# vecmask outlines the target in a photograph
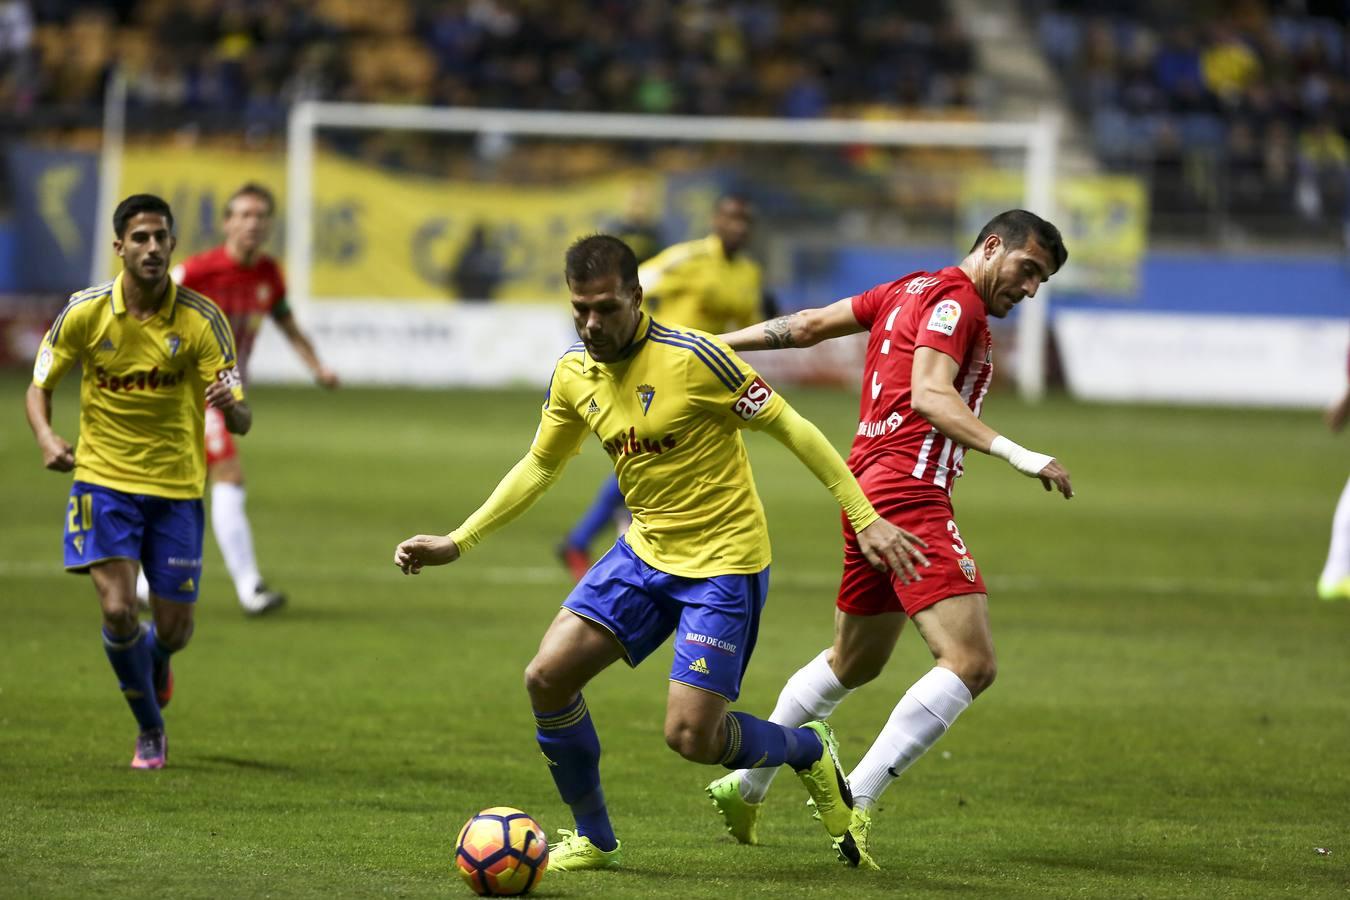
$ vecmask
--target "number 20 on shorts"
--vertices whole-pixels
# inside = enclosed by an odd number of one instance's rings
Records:
[[[67,520],[67,532],[72,534],[91,530],[93,523],[92,505],[93,495],[88,493],[72,496],[69,501]]]

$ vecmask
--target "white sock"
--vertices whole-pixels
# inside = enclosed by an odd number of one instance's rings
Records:
[[[1331,540],[1329,552],[1319,583],[1329,585],[1334,584],[1350,575],[1350,479],[1339,499],[1333,518]]]
[[[857,805],[867,809],[875,804],[887,787],[938,740],[973,699],[967,687],[955,673],[945,668],[935,667],[918,680],[901,699],[871,747],[848,778]]]
[[[150,593],[150,588],[145,574],[143,568],[138,568],[136,587],[136,595],[139,600],[145,603],[149,603]]]
[[[254,596],[261,579],[255,558],[250,526],[245,511],[245,490],[242,486],[226,482],[212,484],[211,516],[214,534],[242,605],[250,609],[254,603]]]
[[[829,649],[822,652],[788,679],[769,718],[770,722],[789,727],[799,727],[807,722],[829,718],[839,703],[852,692],[840,683],[828,663]],[[779,767],[738,770],[741,776],[740,789],[743,798],[752,803],[762,802]]]

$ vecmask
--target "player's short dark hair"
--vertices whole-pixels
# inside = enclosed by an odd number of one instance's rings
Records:
[[[617,274],[624,291],[631,294],[638,284],[638,261],[632,249],[619,238],[606,234],[593,234],[576,240],[566,251],[564,272],[566,281],[571,285]]]
[[[998,234],[1010,251],[1025,247],[1032,238],[1049,253],[1055,264],[1055,272],[1059,271],[1067,260],[1068,252],[1059,229],[1053,224],[1033,213],[1022,209],[1014,209],[998,214],[985,225],[971,247],[972,253],[992,234]]]
[[[263,201],[267,207],[267,216],[272,216],[275,211],[275,198],[272,192],[265,186],[257,182],[247,182],[233,192],[227,200],[224,209],[224,215],[227,219],[231,214],[231,210],[235,200],[242,196],[253,196]]]
[[[718,195],[713,207],[715,211],[720,210],[724,204],[733,203],[739,205],[750,206],[754,204],[749,196],[742,192],[734,190],[729,190]]]
[[[167,221],[171,233],[174,225],[173,217],[169,204],[158,196],[149,194],[134,194],[121,201],[116,208],[113,215],[113,223],[116,237],[120,239],[124,237],[127,226],[131,219],[142,213],[154,213],[163,215]]]

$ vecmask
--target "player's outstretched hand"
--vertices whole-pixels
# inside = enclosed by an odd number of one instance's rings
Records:
[[[326,389],[334,389],[338,387],[340,383],[339,377],[333,370],[321,365],[315,373],[315,379],[317,384]]]
[[[44,467],[50,471],[65,472],[73,470],[75,465],[74,450],[70,444],[58,435],[52,434],[51,440],[41,446]]]
[[[447,535],[417,535],[403,541],[397,546],[394,556],[394,564],[406,574],[417,575],[425,565],[442,565],[454,562],[460,555],[459,546]]]
[[[1066,500],[1074,496],[1069,473],[1057,460],[1052,459],[1045,467],[1041,469],[1038,475],[1046,491],[1051,491],[1057,489],[1061,492]]]
[[[930,563],[918,547],[927,547],[926,543],[917,536],[892,524],[884,518],[880,518],[857,533],[860,549],[871,565],[879,571],[891,570],[905,585],[922,579],[917,567],[928,567]]]

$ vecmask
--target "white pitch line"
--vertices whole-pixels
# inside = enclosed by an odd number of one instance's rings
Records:
[[[1117,591],[1130,594],[1264,597],[1283,594],[1303,595],[1311,592],[1311,581],[1280,579],[1192,578],[1174,576],[1136,576],[1120,578],[1107,575],[1064,577],[1029,575],[992,575],[985,579],[992,591],[1043,592],[1088,592]],[[556,566],[478,566],[467,560],[445,575],[448,582],[500,585],[555,585],[565,589],[568,580],[562,569]],[[267,571],[279,581],[285,579],[337,582],[383,583],[400,576],[391,564],[387,567],[352,565],[271,565]],[[807,572],[778,570],[771,575],[771,587],[777,587],[835,592],[839,583],[836,571]],[[68,577],[58,562],[8,560],[0,559],[0,578],[21,577],[57,580]]]

